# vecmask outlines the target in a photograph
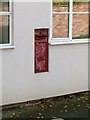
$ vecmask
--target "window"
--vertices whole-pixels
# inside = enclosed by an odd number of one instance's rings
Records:
[[[11,40],[11,36],[12,32],[11,34],[12,30],[10,29],[12,29],[11,25],[12,23],[11,10],[12,12],[11,7],[11,0],[0,0],[0,46],[12,45],[10,44],[12,44]]]
[[[65,42],[70,41],[68,42],[75,41],[87,41],[90,37],[90,32],[89,28],[90,24],[90,0],[53,0],[52,4],[52,8],[51,12],[52,10],[51,21],[51,40],[60,41],[67,41]]]

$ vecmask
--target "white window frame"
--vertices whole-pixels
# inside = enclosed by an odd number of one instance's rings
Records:
[[[9,16],[9,43],[5,44],[0,44],[0,48],[6,48],[4,47],[9,48],[9,46],[12,46],[12,0],[9,0],[9,11],[7,12],[0,12],[0,16]]]
[[[51,9],[50,14],[51,12],[50,19],[50,38],[49,43],[53,44],[51,45],[58,44],[64,44],[77,43],[85,43],[90,42],[90,38],[80,39],[73,39],[72,36],[72,26],[73,18],[73,14],[90,14],[90,12],[73,12],[73,0],[68,0],[70,1],[69,4],[69,12],[53,12],[53,0],[51,0]],[[53,14],[58,14],[56,13],[61,14],[69,14],[69,37],[67,38],[53,38],[52,36],[53,30],[52,25],[53,27],[53,21],[52,23],[53,19]]]

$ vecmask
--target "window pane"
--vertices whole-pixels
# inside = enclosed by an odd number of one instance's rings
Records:
[[[80,39],[89,38],[90,34],[89,36],[89,14],[74,14],[73,17],[73,38],[76,39]]]
[[[53,33],[52,37],[55,38],[68,38],[68,28],[69,24],[68,17],[70,15],[66,14],[53,14],[53,26],[52,24],[53,28]]]
[[[74,0],[73,6],[74,4],[73,11],[76,12],[89,12],[90,10],[90,2],[84,2],[85,0],[84,1],[78,0]]]
[[[9,0],[0,0],[0,12],[8,12],[9,10]]]
[[[0,44],[5,44],[9,43],[9,16],[0,16]]]
[[[68,12],[69,6],[68,0],[53,0],[53,12]]]

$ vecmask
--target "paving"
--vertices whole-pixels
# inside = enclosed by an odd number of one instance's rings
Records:
[[[24,119],[26,118],[26,120],[29,119],[29,120],[32,119],[44,119],[48,120],[46,119],[55,120],[72,120],[74,118],[79,118],[76,120],[82,120],[86,119],[84,120],[89,120],[90,103],[90,93],[88,92],[84,92],[82,93],[74,94],[70,95],[62,96],[46,99],[42,99],[38,101],[32,101],[21,104],[17,106],[7,107],[5,108],[4,106],[2,113],[2,120],[12,119],[13,120],[15,118],[17,120],[17,119],[20,120],[21,118]]]

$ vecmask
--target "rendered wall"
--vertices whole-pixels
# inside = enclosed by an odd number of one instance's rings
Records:
[[[50,3],[48,2],[37,2],[31,3],[33,2],[25,3],[20,3],[16,2],[18,3],[14,3],[14,41],[15,49],[10,49],[2,50],[2,57],[0,53],[0,62],[2,58],[2,61],[3,61],[2,66],[2,70],[0,71],[0,75],[2,71],[2,80],[0,78],[0,82],[2,81],[2,103],[0,101],[0,104],[7,104],[15,103],[20,102],[37,99],[61,95],[88,90],[88,44],[79,44],[63,45],[53,46],[49,45],[49,73],[34,74],[34,33],[33,29],[40,27],[50,27]]]
[[[2,50],[0,50],[0,106],[2,103]]]

